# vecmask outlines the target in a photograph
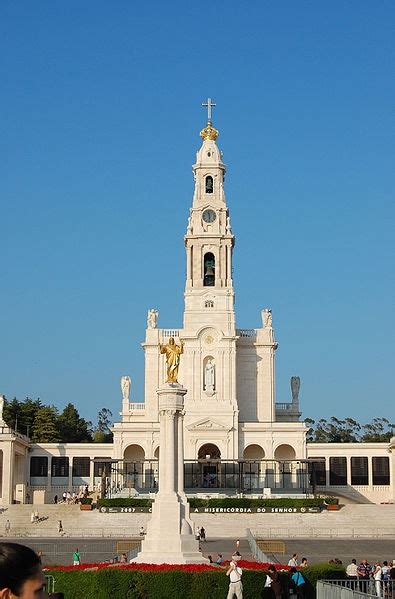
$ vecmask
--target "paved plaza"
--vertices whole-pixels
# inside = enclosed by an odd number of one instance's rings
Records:
[[[301,557],[307,557],[310,563],[326,562],[336,557],[342,560],[345,565],[349,563],[353,557],[359,560],[365,558],[372,564],[376,560],[395,559],[395,540],[373,540],[369,539],[353,540],[333,540],[329,539],[311,540],[293,540],[285,541],[285,555],[279,554],[268,556],[281,563],[287,563],[290,556],[295,552]],[[80,550],[82,562],[91,563],[109,560],[120,554],[118,542],[126,543],[128,540],[84,538],[78,539],[61,538],[26,539],[18,538],[9,540],[28,545],[36,551],[43,551],[43,565],[72,565],[72,554],[77,546]],[[225,559],[229,558],[236,548],[236,541],[228,538],[208,538],[206,542],[201,543],[201,548],[205,557],[211,555],[215,561],[218,553],[222,553]],[[244,559],[252,560],[253,558],[246,538],[240,538],[240,551]],[[140,541],[132,537],[130,541]]]

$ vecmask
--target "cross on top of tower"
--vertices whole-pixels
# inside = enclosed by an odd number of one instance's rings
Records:
[[[203,103],[202,104],[203,107],[207,107],[208,115],[208,123],[211,124],[212,110],[212,108],[216,106],[215,102],[214,104],[211,98],[209,98],[208,97],[207,102]]]

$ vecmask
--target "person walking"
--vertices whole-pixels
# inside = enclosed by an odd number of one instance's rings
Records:
[[[7,519],[5,523],[5,531],[6,535],[9,535],[11,530],[11,524],[9,519]]]
[[[291,556],[293,557],[288,561],[288,566],[292,567],[296,567],[295,568],[299,565],[298,560],[298,555],[299,554],[295,553]]]
[[[235,594],[237,599],[242,599],[243,595],[243,589],[241,580],[242,576],[242,569],[237,565],[239,560],[242,558],[239,552],[232,555],[232,559],[230,562],[226,575],[230,577],[229,589],[227,599],[233,599]]]
[[[63,520],[58,520],[58,530],[59,534],[63,534],[64,532],[62,521]]]
[[[81,559],[80,554],[78,549],[77,547],[73,553],[73,566],[79,566],[81,563]]]
[[[206,539],[206,532],[203,526],[202,526],[199,533],[200,535],[200,539],[201,541],[205,541]]]

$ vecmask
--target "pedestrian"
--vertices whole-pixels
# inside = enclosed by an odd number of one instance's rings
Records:
[[[238,551],[240,547],[240,541],[238,538],[236,541],[236,550]]]
[[[380,562],[377,561],[374,566],[373,572],[372,574],[375,584],[375,589],[377,597],[381,597],[382,595],[382,570]]]
[[[5,523],[5,531],[6,535],[9,535],[11,530],[11,524],[9,519],[7,519]]]
[[[269,599],[275,598],[276,599],[281,599],[283,592],[282,586],[280,580],[279,575],[274,565],[270,565],[268,568],[268,573],[265,580],[264,591],[263,595]]]
[[[217,556],[216,564],[221,565],[223,562],[224,561],[223,556],[221,553],[218,553],[218,558]]]
[[[31,513],[30,519],[31,523],[35,523],[36,519],[35,521],[35,513],[33,510]]]
[[[358,577],[358,568],[356,563],[356,559],[352,559],[350,564],[346,567],[346,575],[348,579],[349,581],[350,579],[350,585],[351,589],[355,590],[356,588]]]
[[[366,559],[363,559],[357,568],[357,574],[359,578],[359,583],[360,591],[365,592],[363,593],[368,593],[369,588],[369,584],[372,568]]]
[[[5,542],[0,544],[0,597],[8,598],[28,598],[43,599],[46,597],[45,590],[45,579],[42,572],[40,560],[37,554],[31,549],[25,546],[18,544]]]
[[[206,540],[206,536],[204,527],[202,526],[199,532],[200,536],[200,540],[202,541],[205,541]]]
[[[58,520],[58,530],[59,534],[63,534],[64,532],[63,527],[62,520]]]
[[[207,556],[210,564],[214,563],[213,562],[212,556],[210,555]]]
[[[293,557],[288,561],[288,566],[292,567],[296,567],[299,565],[298,560],[298,555],[299,554],[295,553],[291,556]]]
[[[229,589],[227,599],[233,599],[235,594],[237,599],[242,599],[243,593],[243,589],[241,580],[242,576],[242,569],[237,565],[239,560],[242,558],[239,552],[235,552],[232,556],[226,575],[230,577]]]
[[[305,580],[301,572],[297,571],[296,567],[291,567],[290,571],[291,573],[291,580],[293,584],[294,585],[292,585],[296,592],[298,599],[304,599],[305,595],[305,589],[306,585]]]
[[[54,500],[54,504],[57,504],[58,502],[58,496],[59,495],[55,494],[54,498],[53,502]]]
[[[127,563],[127,555],[126,553],[122,553],[120,557],[120,563]]]
[[[302,557],[301,564],[300,563],[300,568],[304,568],[308,566],[308,561],[306,557]]]
[[[80,565],[81,561],[80,554],[78,549],[77,547],[73,553],[73,566],[77,566]]]

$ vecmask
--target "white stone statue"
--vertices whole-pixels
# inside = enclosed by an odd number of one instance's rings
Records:
[[[147,320],[147,328],[151,328],[152,329],[157,328],[157,324],[159,312],[157,311],[159,310],[151,309],[149,311],[148,309]]]
[[[263,328],[271,328],[272,326],[272,313],[271,309],[266,308],[261,311],[261,312]]]
[[[215,385],[215,368],[214,363],[210,360],[208,360],[205,366],[204,377],[204,385],[205,391],[212,392],[214,391]]]
[[[293,404],[298,402],[300,386],[300,377],[298,376],[292,376],[290,382],[291,386],[292,400]]]
[[[4,424],[3,413],[5,397],[2,393],[0,396],[0,424]]]
[[[226,233],[231,234],[232,232],[230,222],[230,217],[228,216],[226,220]]]
[[[125,401],[129,401],[131,385],[131,378],[128,376],[122,376],[121,379],[121,388],[124,402]]]

